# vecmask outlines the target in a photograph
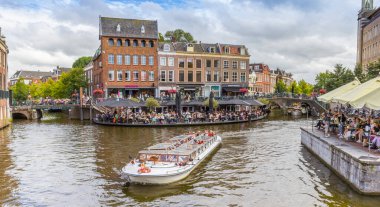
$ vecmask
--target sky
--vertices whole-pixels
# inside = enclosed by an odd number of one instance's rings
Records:
[[[193,0],[189,1],[181,0],[113,0],[0,0],[0,26],[9,48],[9,77],[18,70],[33,70],[50,71],[57,66],[70,67],[75,60],[82,56],[92,56],[99,45],[99,16],[158,20],[158,28],[161,33],[179,28],[191,33],[196,40],[209,43],[218,43],[241,44],[246,45],[249,49],[251,63],[265,63],[272,69],[280,68],[292,73],[297,80],[304,79],[313,84],[317,73],[332,69],[335,64],[341,64],[352,69],[355,65],[356,57],[357,16],[361,6],[361,0],[205,0]],[[375,6],[380,5],[380,0],[375,1]]]

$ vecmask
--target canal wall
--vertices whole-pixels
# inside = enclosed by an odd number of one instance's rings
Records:
[[[301,143],[325,163],[325,165],[333,171],[359,193],[369,195],[380,195],[380,156],[369,153],[361,148],[357,148],[335,138],[325,138],[322,133],[301,128]]]
[[[83,120],[90,120],[91,116],[94,118],[96,117],[96,114],[101,113],[96,110],[93,109],[88,106],[80,108],[82,107],[79,106],[73,106],[69,111],[69,119],[81,119],[81,113],[83,113]],[[91,113],[90,111],[91,109]]]

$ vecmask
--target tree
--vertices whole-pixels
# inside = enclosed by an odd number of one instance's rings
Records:
[[[377,61],[369,64],[369,65],[367,69],[367,73],[365,79],[367,81],[377,77],[378,75],[379,77],[380,71],[380,59]]]
[[[92,57],[88,57],[84,56],[85,57],[81,57],[79,58],[73,63],[72,68],[83,68],[92,61]]]
[[[282,93],[286,92],[286,85],[283,81],[283,80],[280,79],[277,83],[276,82],[275,89],[276,93]]]
[[[213,107],[215,110],[218,106],[219,105],[217,100],[213,99]],[[203,103],[204,106],[209,107],[209,98],[207,98]]]
[[[151,97],[149,98],[147,98],[145,105],[147,107],[152,111],[152,108],[155,107],[160,107],[160,106],[159,102],[155,99]]]
[[[331,72],[327,69],[326,72],[319,73],[316,77],[316,83],[315,88],[317,89],[321,89],[323,88],[329,91],[333,90],[350,82],[354,80],[355,76],[353,72],[349,69],[345,67],[344,67],[340,64],[336,64],[333,71]]]
[[[29,93],[29,86],[25,84],[24,80],[25,79],[21,78],[16,82],[16,84],[10,87],[10,90],[12,90],[12,94],[14,99],[19,102],[19,101],[23,101],[27,100]]]
[[[298,83],[298,87],[300,94],[311,95],[311,94],[313,91],[314,87],[313,85],[306,82],[305,80],[301,79]]]
[[[181,29],[177,29],[173,31],[168,31],[165,33],[165,37],[168,41],[173,42],[183,42],[194,43],[196,42],[193,37],[189,32],[185,32],[185,31]]]
[[[70,98],[71,96],[74,92],[75,91],[79,92],[80,87],[85,87],[87,86],[87,82],[86,77],[85,77],[83,68],[74,68],[67,73],[63,73],[60,78],[55,84],[53,88],[54,88],[54,92],[53,96],[56,98]]]
[[[299,94],[301,93],[297,82],[295,81],[293,81],[287,88],[287,92],[289,92],[293,94]]]
[[[165,41],[164,37],[162,33],[159,33],[159,36],[158,41],[161,42],[165,42]]]
[[[357,77],[360,82],[365,82],[366,80],[366,76],[363,72],[362,66],[359,64],[358,63],[355,67],[354,72],[355,77]]]

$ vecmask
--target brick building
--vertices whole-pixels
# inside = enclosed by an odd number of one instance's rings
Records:
[[[130,96],[139,96],[147,94],[154,96],[155,95],[158,82],[157,58],[158,38],[157,21],[100,17],[99,20],[99,31],[100,47],[96,52],[93,59],[93,90],[103,90],[105,98],[113,94],[125,97]]]
[[[160,43],[158,55],[159,57],[159,83],[158,90],[160,94],[167,93],[171,91],[179,90],[185,94],[193,96],[208,96],[212,90],[216,96],[227,95],[240,95],[247,92],[249,71],[248,68],[250,55],[247,48],[243,45],[216,44],[176,42],[174,43]]]
[[[8,71],[8,60],[7,56],[9,52],[5,39],[1,32],[1,27],[0,29],[0,128],[4,128],[4,127],[9,125],[9,121],[8,121],[10,116],[9,107],[9,94],[7,81]]]
[[[250,71],[251,73],[255,73],[256,78],[256,82],[254,84],[250,84],[252,85],[252,88],[250,88],[250,91],[257,93],[263,93],[267,94],[268,93],[272,93],[273,91],[271,80],[271,71],[268,65],[261,63],[257,63],[259,64],[250,64]]]
[[[373,4],[373,0],[362,0],[362,7],[358,15],[358,24],[357,47],[357,64],[361,65],[365,72],[370,63],[380,60],[380,8],[375,9]]]
[[[47,79],[52,77],[52,72],[35,71],[19,70],[18,69],[10,78],[10,86],[12,86],[16,84],[19,79],[24,79],[24,83],[29,85],[30,84],[34,83],[38,83],[46,81]]]

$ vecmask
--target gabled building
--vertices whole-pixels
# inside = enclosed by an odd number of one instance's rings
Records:
[[[256,79],[256,81],[253,85],[252,83],[252,88],[250,89],[251,93],[265,93],[263,94],[272,93],[273,91],[271,81],[271,71],[268,65],[261,63],[257,63],[259,64],[250,64],[250,71],[251,73],[255,73]]]
[[[70,71],[73,68],[69,68],[57,66],[57,67],[53,69],[51,78],[56,81],[59,80],[60,76],[61,78],[62,73],[66,73]]]
[[[154,96],[158,85],[158,80],[157,76],[158,72],[157,61],[158,39],[158,30],[157,21],[146,20],[128,19],[104,17],[99,17],[99,34],[100,46],[93,58],[93,90],[103,90],[105,98],[111,95],[125,96],[142,96],[147,95]]]
[[[208,96],[212,90],[216,96],[229,95],[227,96],[241,95],[247,92],[249,71],[248,68],[250,55],[247,48],[243,45],[196,43],[174,42],[176,43],[160,43],[158,55],[159,57],[159,85],[158,90],[161,95],[178,89],[185,95],[196,96]]]

